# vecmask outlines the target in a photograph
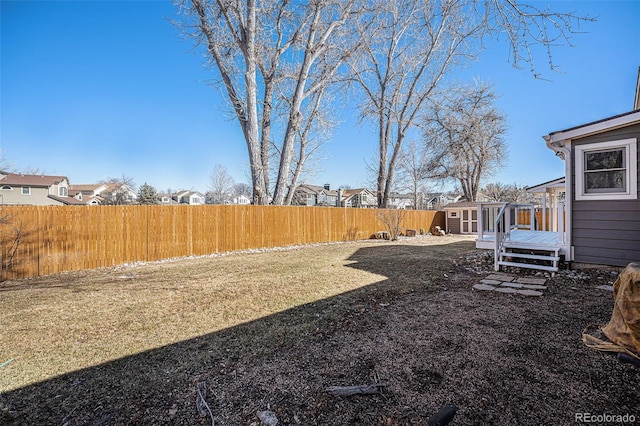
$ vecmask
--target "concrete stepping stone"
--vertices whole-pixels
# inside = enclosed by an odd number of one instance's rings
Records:
[[[508,287],[500,287],[495,289],[496,292],[504,293],[508,294],[512,294],[521,291],[516,289]]]
[[[514,277],[506,274],[492,274],[484,278],[486,279],[497,280],[498,280],[502,282],[510,282],[514,280]]]
[[[522,290],[517,290],[517,293],[520,294],[527,296],[543,296],[543,293],[539,291],[527,289],[520,289]]]
[[[596,289],[600,289],[610,291],[614,291],[614,290],[613,286],[609,285],[600,285],[595,287]]]
[[[484,284],[476,284],[472,287],[477,290],[488,291],[492,291],[496,289],[496,287],[490,285]]]
[[[524,284],[508,282],[504,282],[500,284],[503,287],[507,287],[514,288],[518,289],[523,287],[524,285]]]
[[[493,285],[497,286],[501,284],[502,282],[498,280],[488,279],[484,279],[480,281],[480,282],[484,284]]]
[[[544,285],[547,279],[541,278],[521,277],[523,278],[519,278],[516,280],[518,283],[527,284],[540,285]]]
[[[523,288],[531,290],[546,290],[548,286],[529,284],[523,284]]]

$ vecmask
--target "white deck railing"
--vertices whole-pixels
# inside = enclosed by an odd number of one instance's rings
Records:
[[[482,242],[482,247],[487,248],[491,247],[499,251],[505,242],[509,241],[513,230],[532,231],[545,231],[549,234],[557,232],[556,244],[561,247],[565,245],[565,202],[558,202],[556,212],[552,216],[552,220],[548,222],[543,218],[539,221],[536,216],[536,207],[532,204],[518,204],[491,202],[478,204],[478,242]],[[547,214],[543,208],[542,215]],[[546,228],[554,230],[549,232]]]

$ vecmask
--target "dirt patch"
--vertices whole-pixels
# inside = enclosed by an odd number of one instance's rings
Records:
[[[210,418],[197,414],[197,383],[207,383],[207,401],[218,425],[260,424],[256,411],[272,410],[282,424],[329,425],[425,425],[430,415],[449,402],[460,407],[453,424],[574,424],[576,413],[634,415],[640,421],[637,392],[640,370],[616,362],[615,358],[586,348],[579,337],[589,323],[605,323],[613,310],[612,293],[595,287],[612,283],[616,275],[607,271],[562,271],[554,277],[532,271],[509,270],[518,277],[533,276],[547,278],[542,298],[478,291],[471,288],[492,272],[492,260],[483,252],[475,250],[472,239],[424,237],[397,242],[354,243],[298,249],[293,251],[185,261],[159,265],[141,265],[123,270],[95,271],[3,284],[0,289],[3,299],[15,297],[12,311],[6,302],[0,317],[2,325],[19,320],[19,315],[34,315],[14,293],[20,290],[35,298],[53,297],[51,292],[90,292],[99,311],[113,303],[113,291],[104,291],[108,275],[130,290],[119,295],[122,304],[140,312],[142,323],[157,325],[148,329],[132,325],[137,337],[168,334],[170,343],[160,336],[146,350],[145,342],[127,346],[133,352],[109,359],[96,351],[99,362],[66,370],[20,386],[11,381],[10,374],[23,374],[13,362],[0,370],[4,390],[0,397],[0,423],[76,425],[172,424],[179,425],[211,424]],[[335,398],[324,392],[327,387],[370,384],[375,374],[387,384],[382,395]],[[260,310],[259,316],[248,312],[227,312],[228,326],[185,324],[202,322],[215,313],[202,305],[216,306],[216,296],[230,298],[223,305],[239,299],[245,300],[236,309]],[[162,314],[162,303],[150,312],[126,298],[137,292],[152,305],[154,291],[172,314]],[[1,362],[26,345],[15,331],[3,342]],[[120,322],[105,331],[103,344],[107,346],[129,328]],[[179,290],[189,293],[180,303],[169,304],[169,292],[176,298]],[[260,282],[263,291],[245,285],[244,281]],[[48,312],[38,300],[33,300],[41,313]],[[228,283],[213,291],[216,279]],[[172,318],[182,325],[166,325]],[[235,293],[220,290],[231,286]],[[89,314],[78,308],[83,319]],[[12,338],[19,343],[5,343]]]

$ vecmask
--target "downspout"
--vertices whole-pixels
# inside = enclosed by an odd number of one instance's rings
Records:
[[[565,224],[565,246],[566,250],[565,257],[565,261],[573,261],[574,255],[572,241],[572,207],[574,195],[573,190],[572,160],[570,140],[562,140],[554,141],[552,135],[548,135],[543,137],[545,139],[547,147],[555,152],[558,157],[565,161],[565,213],[566,217]],[[558,217],[558,221],[563,218]]]

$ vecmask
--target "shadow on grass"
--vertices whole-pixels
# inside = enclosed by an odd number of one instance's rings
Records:
[[[261,358],[268,357],[294,345],[303,346],[308,342],[318,342],[338,327],[342,320],[359,314],[364,307],[381,298],[388,300],[395,293],[401,293],[414,282],[429,277],[432,269],[448,265],[450,254],[473,248],[468,242],[432,246],[396,245],[382,243],[378,246],[360,248],[347,260],[353,262],[347,266],[392,278],[347,293],[294,308],[234,327],[67,374],[0,395],[0,424],[97,424],[162,423],[163,419],[170,422],[188,424],[194,421],[195,407],[189,407],[189,413],[181,412],[170,418],[167,413],[176,405],[181,406],[187,393],[193,405],[194,380],[223,365],[261,363]],[[0,374],[11,374],[10,365],[0,370]]]

